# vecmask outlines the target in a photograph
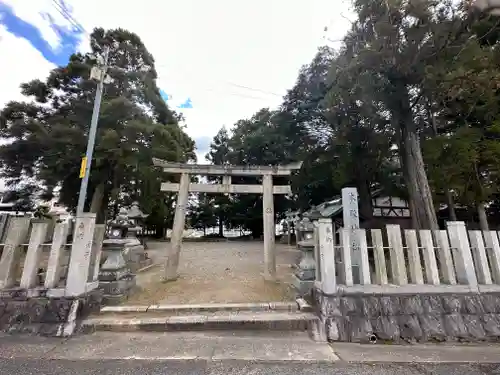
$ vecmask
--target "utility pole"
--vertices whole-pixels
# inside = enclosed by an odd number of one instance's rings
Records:
[[[94,104],[89,133],[86,155],[82,160],[80,173],[81,183],[77,208],[77,217],[81,215],[84,211],[84,207],[86,198],[92,159],[94,149],[101,102],[104,82],[108,83],[110,79],[106,74],[108,66],[109,46],[104,46],[104,56],[99,56],[97,59],[98,64],[92,68],[90,78],[98,81],[96,95],[94,100]]]

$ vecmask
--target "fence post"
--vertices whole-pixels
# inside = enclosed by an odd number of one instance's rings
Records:
[[[336,285],[335,252],[333,236],[333,228],[331,219],[321,218],[318,221],[319,251],[320,259],[319,263],[321,279],[321,286],[322,292],[328,295],[336,294]]]
[[[54,229],[54,235],[52,239],[52,244],[50,248],[50,252],[49,259],[47,266],[47,272],[45,276],[45,288],[56,288],[58,283],[61,278],[61,269],[62,271],[61,259],[64,253],[69,226],[67,223],[57,223]]]
[[[491,274],[489,268],[488,259],[485,246],[483,239],[482,232],[479,230],[470,230],[469,233],[471,248],[473,254],[473,258],[477,267],[476,268],[477,279],[480,284],[492,284],[492,279]]]
[[[35,287],[38,283],[37,276],[42,249],[40,245],[44,242],[48,228],[48,222],[32,221],[32,228],[22,274],[20,285],[21,288],[25,288],[27,289]]]
[[[341,232],[341,247],[343,271],[344,281],[346,286],[353,286],[353,274],[351,252],[351,229],[343,228]]]
[[[498,237],[496,231],[484,231],[484,236],[487,249],[488,253],[489,262],[490,262],[493,279],[496,284],[500,284],[500,247]]]
[[[386,264],[384,247],[382,233],[381,229],[372,229],[371,234],[373,246],[375,265],[376,283],[382,285],[388,284],[387,268]]]
[[[29,217],[11,217],[8,222],[5,242],[0,261],[0,288],[9,288],[14,286],[17,268],[20,257],[20,245],[25,238],[27,231],[29,227],[30,219]]]
[[[420,230],[420,237],[423,250],[423,254],[425,270],[427,281],[428,284],[439,285],[440,283],[439,273],[437,263],[434,245],[432,234],[430,230]]]
[[[65,292],[66,296],[77,296],[86,292],[89,272],[90,272],[90,256],[95,225],[96,214],[90,213],[83,213],[78,217],[76,218],[69,266]]]
[[[368,248],[365,229],[358,229],[354,232],[357,237],[357,243],[359,247],[360,262],[359,267],[359,281],[361,285],[371,285],[371,276],[370,272],[368,252]]]
[[[403,247],[402,241],[401,230],[399,225],[390,224],[385,226],[388,234],[388,238],[390,250],[390,256],[391,268],[393,279],[394,284],[399,285],[407,285],[408,283]]]
[[[478,284],[474,266],[473,260],[466,229],[464,222],[460,222],[447,222],[447,228],[450,239],[455,265],[457,279],[459,283],[477,287]]]
[[[446,230],[436,230],[434,232],[437,243],[438,249],[438,255],[439,263],[441,267],[444,282],[448,283],[451,285],[457,284],[456,276],[454,267],[453,263],[453,259],[450,247],[448,236]]]
[[[405,235],[408,252],[409,274],[411,283],[415,284],[420,285],[424,284],[424,281],[422,269],[422,265],[418,243],[417,235],[416,230],[410,229],[405,231]]]
[[[96,224],[95,227],[93,238],[91,259],[90,263],[89,282],[94,282],[98,281],[100,263],[102,252],[102,245],[104,238],[106,225],[102,224]]]

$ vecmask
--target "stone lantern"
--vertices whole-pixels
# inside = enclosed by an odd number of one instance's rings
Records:
[[[131,231],[135,233],[135,237],[137,237],[144,248],[147,249],[146,242],[142,234],[142,230],[144,225],[144,221],[149,215],[145,214],[139,207],[139,202],[133,202],[129,209],[127,213],[128,218],[135,224],[134,228],[129,229],[129,233]]]
[[[135,286],[135,274],[137,270],[151,264],[152,260],[147,256],[143,246],[136,237],[137,227],[133,221],[128,217],[128,212],[125,208],[121,208],[116,218],[110,222],[107,237],[103,242],[102,249],[102,255],[103,263],[100,270],[99,277],[99,285],[104,291],[104,297],[105,303],[112,304],[122,302],[127,299],[132,290]]]
[[[294,277],[293,284],[299,296],[304,296],[308,294],[312,291],[314,285],[316,269],[316,261],[314,257],[316,241],[315,234],[315,222],[322,216],[316,208],[312,208],[309,212],[303,214],[304,218],[298,223],[297,231],[300,235],[301,240],[297,242],[297,246],[301,253],[301,257],[300,261],[296,267],[296,271]]]

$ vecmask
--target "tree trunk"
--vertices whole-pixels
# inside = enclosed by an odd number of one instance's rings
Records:
[[[435,230],[439,229],[437,218],[433,203],[432,195],[424,165],[419,139],[417,133],[406,129],[403,134],[404,146],[404,150],[406,157],[407,164],[406,166],[409,179],[407,183],[410,188],[409,191],[417,215],[416,220],[419,229],[428,229]]]
[[[401,138],[402,136],[400,133],[399,142],[399,155],[400,163],[404,181],[407,185],[409,197],[408,202],[412,223],[412,228],[416,229],[420,228],[418,217],[419,215],[415,206],[415,204],[412,198],[412,195],[409,190],[413,188],[407,184],[410,179],[408,172],[406,157],[404,150],[404,144]]]
[[[262,220],[252,220],[250,223],[250,228],[248,228],[251,232],[252,238],[257,239],[259,239],[263,234],[263,225]]]
[[[101,183],[96,186],[96,187],[93,193],[91,202],[90,211],[92,213],[96,213],[97,215],[96,223],[100,223],[98,219],[102,220],[104,216],[103,207],[103,201],[105,190],[105,183]]]
[[[453,196],[450,190],[446,188],[445,187],[444,192],[445,196],[448,207],[449,216],[451,221],[457,221],[457,217],[456,214],[454,201]],[[436,118],[433,113],[431,107],[428,103],[427,112],[428,110],[428,116],[431,122],[433,130],[434,136],[438,136],[438,130]]]
[[[450,215],[450,221],[457,221],[456,211],[455,209],[455,205],[452,193],[451,192],[449,189],[445,189],[445,196],[448,207],[449,217]]]
[[[219,233],[219,237],[224,237],[224,228],[222,216],[219,216],[218,225]]]
[[[400,132],[400,153],[403,153],[405,175],[405,181],[409,191],[409,195],[413,209],[412,216],[417,229],[428,229],[435,230],[439,229],[436,214],[433,203],[432,195],[426,172],[416,126],[413,120],[413,116],[407,87],[399,81],[393,82],[395,93],[394,98],[399,100],[398,104],[393,108],[392,113]]]
[[[477,210],[479,218],[480,227],[482,231],[487,231],[489,230],[489,226],[486,212],[485,207],[483,202],[481,202],[477,204]]]
[[[203,226],[203,234],[205,238],[206,236],[206,226]]]
[[[359,202],[360,200],[359,207],[360,215],[365,221],[369,221],[373,218],[372,195],[371,197],[370,185],[368,181],[363,181],[358,185],[359,193]]]
[[[113,211],[114,217],[115,219],[118,215],[119,211],[119,204],[118,199],[115,199],[113,205]]]

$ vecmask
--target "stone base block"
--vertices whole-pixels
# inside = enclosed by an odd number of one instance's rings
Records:
[[[115,295],[126,294],[128,295],[131,290],[136,286],[136,282],[135,275],[133,275],[129,278],[126,278],[121,280],[109,281],[99,281],[99,287],[103,290],[105,295]]]
[[[483,341],[500,342],[500,312],[497,312],[498,307],[491,302],[497,300],[495,295],[491,294],[470,293],[442,294],[423,294],[404,295],[399,293],[379,295],[358,292],[341,295],[327,296],[315,288],[313,295],[315,303],[320,314],[320,321],[324,323],[329,340],[334,341],[359,342],[375,340],[383,342],[431,342],[454,341],[479,342]]]
[[[316,271],[313,269],[301,269],[299,265],[296,272],[295,271],[295,275],[298,279],[305,280],[314,280],[315,278]]]
[[[113,295],[106,295],[106,293],[103,297],[103,305],[112,305],[110,306],[122,304],[127,301],[129,297],[127,294]]]
[[[148,266],[152,264],[153,264],[153,259],[149,258],[144,258],[146,259],[141,260],[137,269],[138,270],[139,270]]]
[[[4,295],[0,300],[0,331],[11,333],[25,333],[38,335],[51,336],[57,335],[60,326],[67,323],[72,305],[75,300],[79,300],[80,302],[76,318],[78,320],[87,316],[91,313],[99,311],[102,303],[102,291],[98,290],[94,290],[86,294],[78,297],[60,297],[56,298],[38,297],[27,297],[23,299],[19,298],[20,293],[14,293],[12,299]]]
[[[292,284],[298,295],[299,296],[304,296],[310,294],[314,286],[314,280],[303,280],[299,278],[295,275],[293,275],[292,278]]]
[[[131,274],[130,269],[126,268],[123,268],[119,269],[102,269],[100,270],[98,278],[100,282],[103,281],[111,281],[120,280],[130,275]]]

